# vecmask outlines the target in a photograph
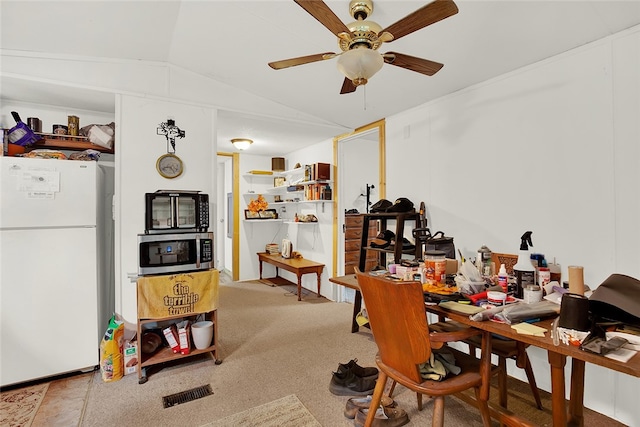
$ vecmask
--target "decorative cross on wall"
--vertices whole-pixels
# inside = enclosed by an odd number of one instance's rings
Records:
[[[169,119],[165,122],[161,123],[157,129],[157,134],[165,136],[168,144],[167,149],[167,153],[175,153],[175,138],[185,138],[185,131],[181,129],[175,125],[175,120]]]

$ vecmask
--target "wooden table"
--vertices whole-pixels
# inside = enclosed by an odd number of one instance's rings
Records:
[[[348,288],[355,290],[354,306],[352,320],[352,325],[351,332],[354,333],[359,331],[359,325],[356,320],[357,316],[361,309],[362,302],[362,298],[359,286],[358,285],[357,279],[355,274],[348,274],[350,275],[340,276],[329,278],[329,281]]]
[[[296,274],[297,278],[297,291],[298,301],[301,301],[301,279],[304,274],[311,273],[316,273],[317,277],[317,296],[320,297],[321,277],[322,272],[325,266],[324,264],[319,263],[302,258],[284,258],[279,254],[271,254],[264,252],[257,253],[259,260],[259,270],[260,278],[262,281],[263,267],[263,262],[276,266],[276,274],[275,278],[280,278],[283,280],[287,280],[280,277],[278,269],[281,268],[285,270]]]
[[[496,334],[540,348],[547,350],[549,363],[551,371],[553,426],[584,426],[583,407],[585,365],[587,362],[640,378],[640,355],[637,354],[627,362],[621,362],[581,350],[577,347],[563,344],[555,346],[549,332],[542,337],[519,334],[509,325],[490,321],[484,321],[478,322],[470,320],[468,315],[456,313],[435,305],[426,305],[426,311],[441,317],[445,317],[463,324]],[[356,332],[358,328],[355,318],[361,307],[362,298],[355,275],[349,275],[330,278],[331,282],[356,290],[356,300],[354,304],[354,314],[352,328],[352,332]],[[567,403],[565,397],[565,367],[567,357],[571,357],[571,369],[570,398],[567,412]],[[492,412],[492,416],[496,416],[502,422],[513,423],[513,418],[506,414]],[[553,319],[548,319],[535,324],[550,331]],[[464,398],[464,394],[458,397]]]
[[[551,373],[553,426],[584,426],[583,409],[585,363],[589,362],[600,366],[640,378],[640,355],[637,354],[627,362],[621,362],[581,350],[577,347],[560,343],[557,347],[553,343],[550,332],[553,319],[544,320],[534,324],[548,330],[544,337],[519,334],[509,325],[490,321],[482,321],[478,322],[470,320],[468,315],[459,314],[434,305],[427,305],[426,310],[431,313],[449,318],[460,323],[547,350]],[[572,358],[570,390],[570,399],[567,412],[565,396],[565,379],[564,370],[567,356]]]

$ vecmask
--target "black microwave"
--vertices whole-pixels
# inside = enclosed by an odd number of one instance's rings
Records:
[[[198,191],[170,190],[159,190],[153,193],[145,193],[145,233],[149,234],[160,233],[187,232],[206,232],[209,227],[209,198],[207,194],[203,194]]]
[[[213,233],[186,233],[164,234],[138,234],[139,264],[138,272],[139,276],[176,273],[213,269]]]

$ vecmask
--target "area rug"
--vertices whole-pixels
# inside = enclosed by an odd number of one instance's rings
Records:
[[[11,427],[27,427],[31,425],[49,386],[49,383],[45,383],[0,393],[0,425]]]
[[[321,425],[305,407],[296,395],[289,395],[282,398],[250,409],[204,425],[203,427],[251,427],[255,426],[266,427],[321,427]]]

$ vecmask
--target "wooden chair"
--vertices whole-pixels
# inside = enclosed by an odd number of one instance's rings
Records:
[[[517,367],[524,369],[535,401],[537,409],[542,409],[542,404],[540,394],[536,382],[531,363],[526,352],[527,344],[508,339],[503,339],[495,336],[492,340],[491,352],[498,357],[498,368],[491,371],[498,376],[498,382],[499,402],[500,406],[507,408],[507,379],[508,375],[507,371],[506,360],[511,359],[515,360]],[[440,320],[438,323],[433,325],[431,329],[441,332],[451,332],[467,327],[456,322]],[[477,335],[463,341],[469,346],[469,353],[475,356],[477,348],[481,347],[481,340]],[[392,390],[389,394],[390,398],[392,395]]]
[[[364,427],[371,426],[384,391],[386,383],[389,378],[417,393],[418,409],[422,410],[422,394],[435,398],[432,426],[444,426],[444,397],[473,388],[484,426],[489,427],[491,423],[488,404],[491,363],[491,339],[489,334],[472,328],[468,328],[450,333],[430,333],[425,309],[422,289],[419,282],[398,282],[356,271],[358,282],[367,311],[370,325],[378,350],[376,362],[380,371]],[[433,349],[441,348],[448,342],[463,340],[476,335],[482,336],[481,345],[481,359],[448,347],[456,358],[456,363],[461,369],[460,374],[450,376],[441,381],[426,380],[421,377],[418,364],[428,361]]]

